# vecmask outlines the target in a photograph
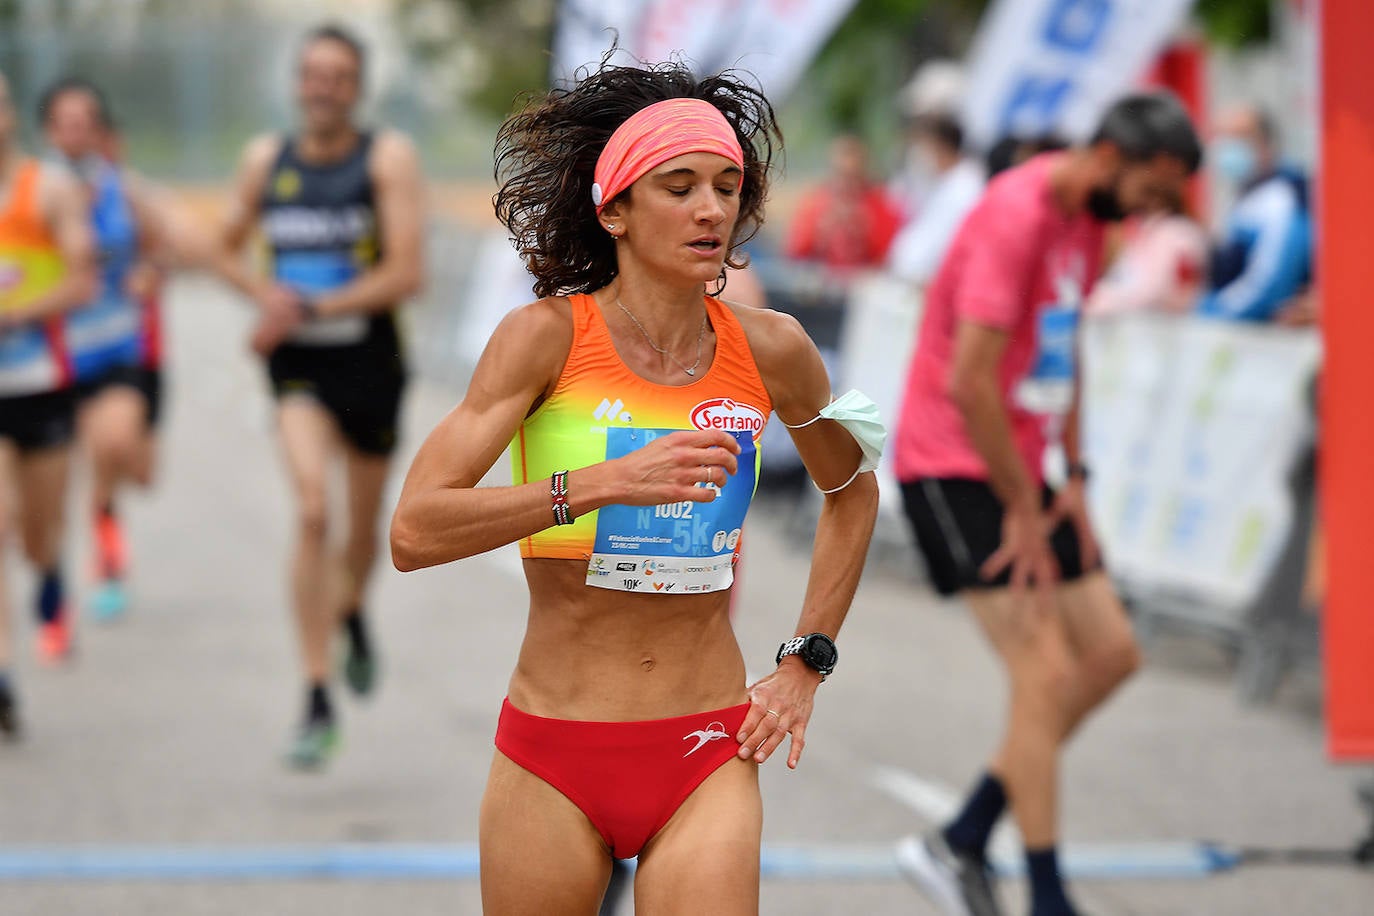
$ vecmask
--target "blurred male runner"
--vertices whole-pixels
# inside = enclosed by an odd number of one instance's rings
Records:
[[[143,180],[110,157],[117,148],[115,127],[107,100],[95,83],[69,76],[47,88],[38,110],[49,144],[82,183],[100,257],[100,290],[92,301],[68,313],[66,329],[76,382],[79,435],[92,463],[93,567],[99,584],[91,597],[91,611],[99,620],[119,615],[128,604],[123,585],[128,563],[126,540],[116,512],[116,494],[125,485],[149,486],[153,478],[154,433],[159,417],[163,386],[157,270],[151,262],[166,235],[152,191]]]
[[[284,454],[297,502],[297,536],[290,579],[306,678],[305,715],[287,756],[292,765],[306,769],[322,766],[337,744],[336,720],[327,690],[332,637],[341,624],[347,635],[346,681],[359,696],[372,691],[377,667],[363,611],[363,599],[376,552],[378,508],[393,449],[406,368],[393,310],[420,289],[424,277],[422,175],[411,140],[396,131],[363,129],[353,120],[363,89],[365,50],[358,40],[338,26],[323,26],[307,34],[299,52],[296,88],[302,123],[294,136],[259,136],[244,149],[222,242],[230,252],[241,252],[256,226],[268,247],[270,280],[249,273],[238,259],[224,258],[215,263],[219,273],[257,302],[262,315],[252,345],[267,360]],[[348,525],[341,552],[332,552],[328,544],[327,479],[340,459],[347,474]]]
[[[62,313],[89,300],[95,292],[93,241],[79,188],[64,172],[24,156],[17,143],[17,119],[5,78],[0,74],[0,548],[12,540],[16,526],[39,581],[34,603],[40,625],[38,649],[44,661],[59,662],[70,650],[70,633],[60,555],[69,454],[75,426],[71,363],[64,342]],[[18,715],[9,671],[11,660],[10,619],[4,557],[0,554],[0,737],[18,733]]]
[[[1010,711],[1002,744],[957,817],[942,830],[899,847],[898,863],[948,914],[990,916],[1001,912],[987,871],[986,849],[995,824],[1009,803],[1025,844],[1032,916],[1074,916],[1058,868],[1058,757],[1077,727],[1136,669],[1139,655],[1129,621],[1101,564],[1086,505],[1086,467],[1080,459],[1077,416],[1076,331],[1081,303],[1100,273],[1104,224],[1139,210],[1159,194],[1179,194],[1201,159],[1200,145],[1186,112],[1169,96],[1139,94],[1113,105],[1089,145],[1041,155],[996,177],[959,229],[929,290],[919,341],[910,369],[895,454],[909,516],[937,591],[959,595],[971,610],[1010,678]],[[1057,433],[1069,458],[1068,482],[1056,492],[1047,487],[1042,470],[1045,445]]]

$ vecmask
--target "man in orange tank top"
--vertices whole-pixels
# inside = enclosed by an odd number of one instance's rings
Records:
[[[60,314],[89,300],[95,291],[94,246],[83,199],[75,183],[66,176],[23,156],[17,144],[17,120],[6,80],[0,74],[0,546],[9,541],[17,527],[26,555],[40,577],[35,607],[40,623],[40,656],[53,663],[68,655],[70,639],[59,556],[70,443],[74,432],[74,403],[70,389],[70,367],[62,344]],[[0,737],[18,733],[18,718],[9,671],[12,647],[4,558],[0,556]],[[11,493],[19,497],[19,505],[11,504]]]

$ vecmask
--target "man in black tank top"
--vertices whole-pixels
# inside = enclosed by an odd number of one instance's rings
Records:
[[[313,769],[323,764],[336,744],[335,720],[327,691],[333,637],[341,626],[349,644],[343,674],[359,696],[372,691],[376,668],[360,607],[375,555],[376,520],[396,431],[406,367],[393,310],[420,289],[423,277],[422,181],[418,158],[408,138],[394,131],[361,131],[352,118],[362,90],[364,48],[352,35],[336,27],[324,26],[307,35],[298,58],[297,99],[302,114],[299,132],[289,137],[269,136],[253,139],[242,155],[229,217],[222,236],[226,256],[213,258],[217,272],[256,302],[261,318],[252,338],[255,351],[266,357],[289,474],[297,497],[297,538],[292,574],[292,591],[306,677],[306,712],[287,759],[294,766]],[[348,530],[340,551],[327,544],[326,486],[332,462],[345,462],[348,485]],[[263,235],[269,255],[270,278],[250,273],[239,256],[255,228]]]

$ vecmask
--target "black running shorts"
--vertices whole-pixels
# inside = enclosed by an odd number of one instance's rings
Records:
[[[115,366],[94,379],[78,383],[75,387],[76,396],[79,404],[83,405],[111,387],[125,387],[134,389],[143,397],[146,409],[146,419],[150,430],[157,427],[161,413],[162,389],[162,374],[160,369],[135,366]]]
[[[58,391],[15,397],[0,397],[0,440],[9,440],[22,452],[31,452],[67,446],[73,440],[75,433],[75,398],[71,388]]]
[[[346,441],[360,452],[380,456],[390,455],[397,442],[400,404],[406,378],[399,353],[375,346],[303,346],[283,344],[269,358],[269,373],[274,396],[278,399],[299,394],[311,397],[335,419]]]
[[[928,567],[932,583],[941,595],[951,595],[963,590],[1006,587],[1010,582],[1010,567],[994,579],[984,579],[979,570],[1001,545],[1004,512],[1002,503],[988,484],[978,480],[925,478],[902,483],[905,509]],[[1059,568],[1060,582],[1080,579],[1085,573],[1077,534],[1071,523],[1063,521],[1051,533],[1050,544]],[[1054,493],[1047,486],[1042,492],[1045,507],[1052,504]]]

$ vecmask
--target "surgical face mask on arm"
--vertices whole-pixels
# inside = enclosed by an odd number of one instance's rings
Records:
[[[1214,142],[1210,151],[1210,162],[1217,172],[1233,184],[1240,185],[1254,177],[1258,167],[1258,156],[1252,144],[1237,137],[1222,137]]]
[[[847,430],[860,447],[862,453],[859,466],[851,477],[838,487],[820,490],[825,494],[835,493],[850,485],[861,474],[878,470],[887,434],[887,430],[881,420],[877,405],[861,392],[851,389],[820,410],[817,416],[801,424],[794,425],[782,424],[790,429],[799,429],[823,419],[835,421]]]

